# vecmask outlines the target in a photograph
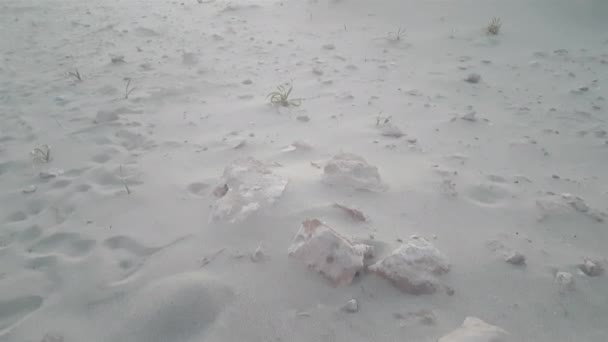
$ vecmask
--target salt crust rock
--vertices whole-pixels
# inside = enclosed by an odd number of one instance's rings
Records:
[[[491,325],[476,317],[467,317],[461,327],[442,337],[437,342],[509,342],[509,334],[504,330],[496,326]]]
[[[364,260],[373,257],[373,247],[365,244],[354,244],[331,228],[327,226],[317,219],[310,219],[303,222],[300,229],[295,236],[288,250],[289,255],[304,262],[309,268],[321,274],[330,281],[333,286],[343,286],[348,285],[352,282],[354,277],[364,268]]]
[[[212,209],[211,216],[211,221],[215,221],[224,220],[233,223],[243,221],[253,213],[259,210],[270,206],[278,200],[284,191],[288,183],[287,179],[273,173],[264,163],[252,158],[248,158],[238,160],[232,163],[225,169],[219,186],[214,190],[214,194],[219,197]]]
[[[440,285],[436,276],[446,273],[450,270],[450,265],[445,256],[440,253],[430,242],[424,239],[411,239],[392,252],[389,256],[369,267],[369,270],[389,280],[391,283],[404,292],[416,295],[425,294],[431,294],[437,291]]]
[[[324,168],[324,176],[323,181],[327,184],[359,190],[370,191],[383,191],[387,189],[386,185],[382,183],[377,167],[370,165],[362,158],[356,155],[349,153],[339,153],[328,162]]]

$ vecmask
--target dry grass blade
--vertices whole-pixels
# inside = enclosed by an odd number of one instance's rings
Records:
[[[79,69],[76,69],[73,71],[68,72],[68,76],[74,77],[77,81],[81,82],[82,80],[82,76],[78,70]]]
[[[494,35],[498,35],[498,34],[500,31],[502,24],[501,19],[497,17],[493,17],[491,22],[490,22],[486,28],[486,30],[487,34]]]
[[[406,35],[406,31],[404,28],[400,27],[396,30],[396,31],[388,33],[388,39],[391,41],[397,42],[402,40]]]
[[[50,162],[51,158],[51,147],[45,144],[37,147],[32,150],[31,153],[34,159],[40,161],[47,163]]]
[[[130,88],[131,82],[131,78],[125,78],[126,83],[125,90],[125,94],[124,98],[127,99],[129,98],[129,96],[137,87]]]
[[[120,172],[121,180],[123,184],[128,195],[132,194],[131,193],[130,189],[126,181],[123,171],[123,167],[124,166],[120,165]]]

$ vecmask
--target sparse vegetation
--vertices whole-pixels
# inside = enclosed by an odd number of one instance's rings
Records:
[[[377,117],[376,120],[376,126],[379,126],[389,124],[392,118],[392,116],[381,116],[381,112]]]
[[[497,17],[493,17],[491,21],[486,28],[486,33],[490,35],[498,35],[498,34],[500,31],[502,24],[501,19]]]
[[[402,40],[406,35],[406,31],[404,28],[400,27],[395,31],[391,32],[388,33],[388,39],[389,41],[398,42]]]
[[[34,160],[37,161],[48,163],[51,161],[51,147],[45,144],[39,146],[35,148],[31,151],[31,154]]]
[[[130,189],[126,181],[126,179],[123,172],[123,167],[124,166],[120,165],[120,174],[121,180],[123,184],[128,195],[132,194],[131,193]]]
[[[278,86],[276,91],[272,92],[267,95],[267,98],[269,98],[271,104],[278,105],[286,107],[293,106],[298,106],[301,104],[301,100],[290,100],[289,97],[293,89],[292,85],[286,84],[288,85],[282,85]]]
[[[131,83],[131,78],[126,78],[124,79],[126,82],[124,99],[128,99],[130,94],[138,87],[130,87]]]
[[[80,70],[76,69],[73,71],[68,72],[68,76],[75,78],[78,82],[81,82],[82,80],[82,76],[79,71]]]

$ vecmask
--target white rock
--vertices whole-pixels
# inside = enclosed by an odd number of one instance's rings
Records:
[[[387,123],[382,125],[378,127],[380,127],[381,133],[383,136],[395,138],[400,138],[404,136],[405,134],[400,128],[391,123]]]
[[[256,262],[264,261],[262,260],[266,257],[265,256],[264,250],[262,245],[261,245],[256,248],[256,249],[251,255],[250,257],[252,261],[258,263]]]
[[[35,185],[31,185],[22,189],[22,191],[24,194],[28,194],[33,193],[37,190],[37,187]]]
[[[439,283],[436,276],[446,273],[450,270],[450,265],[445,257],[430,242],[422,238],[417,239],[412,239],[398,248],[384,259],[369,267],[371,271],[387,279],[397,287],[404,292],[417,295],[422,294],[431,294],[437,291],[439,287]]]
[[[598,261],[592,260],[588,258],[585,258],[583,264],[579,265],[580,270],[586,275],[590,277],[600,276],[603,272],[604,270],[602,264]]]
[[[473,111],[462,116],[461,119],[466,121],[475,122],[477,121],[477,116],[476,118],[477,113]]]
[[[115,121],[119,119],[119,116],[117,111],[103,110],[101,110],[97,112],[94,122],[97,123],[103,123]]]
[[[57,177],[63,174],[64,172],[63,170],[55,168],[52,168],[47,170],[39,172],[39,177],[42,179],[48,179]]]
[[[505,261],[511,264],[516,265],[523,265],[527,262],[526,261],[525,255],[519,252],[515,251],[510,251],[505,257]]]
[[[349,313],[354,313],[358,311],[359,310],[358,305],[358,303],[356,299],[350,299],[342,308],[343,310]]]
[[[277,201],[284,191],[288,183],[287,179],[273,173],[261,162],[252,158],[248,158],[238,160],[229,165],[224,171],[220,184],[217,188],[224,191],[213,191],[218,198],[212,209],[211,216],[211,221],[215,221],[224,220],[233,223],[242,221],[253,213],[265,208],[269,207]]]
[[[575,283],[574,278],[572,274],[568,272],[557,272],[555,276],[555,282],[558,284],[560,292],[562,292],[573,291],[575,287]]]
[[[479,74],[475,73],[470,73],[465,79],[466,82],[476,84],[474,83],[479,83],[480,79],[481,81],[481,77]]]
[[[387,189],[386,185],[382,183],[377,167],[370,165],[362,158],[356,155],[349,153],[339,153],[330,160],[324,168],[324,182],[331,185],[350,188],[357,190],[376,191],[383,191]]]
[[[475,317],[467,317],[461,327],[444,336],[437,341],[440,342],[508,342],[510,335],[504,330],[496,326],[491,325]]]
[[[316,219],[310,219],[303,222],[301,227],[295,236],[288,250],[289,255],[304,262],[309,268],[321,274],[329,280],[333,286],[340,286],[349,285],[353,279],[364,267],[364,260],[366,256],[373,254],[371,246],[359,244],[354,244],[320,221]]]

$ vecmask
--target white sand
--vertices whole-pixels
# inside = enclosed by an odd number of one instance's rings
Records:
[[[585,276],[576,266],[588,258],[604,266],[608,255],[608,127],[606,123],[608,68],[608,0],[344,0],[338,1],[166,0],[2,0],[0,12],[0,341],[54,342],[309,341],[434,341],[460,326],[471,315],[509,332],[514,341],[608,341],[608,276]],[[448,290],[418,297],[401,292],[384,279],[366,272],[348,286],[333,288],[324,278],[287,256],[287,249],[303,219],[318,217],[346,237],[374,244],[378,258],[387,255],[413,234],[429,239],[449,259],[451,270],[440,278]],[[245,156],[262,160],[290,183],[277,203],[233,225],[208,220],[216,198],[212,193],[227,165]],[[325,163],[341,151],[358,154],[377,169],[387,190],[367,193],[329,185],[321,180]],[[272,107],[265,96],[283,82],[293,82],[292,99],[301,99],[300,106]],[[369,221],[359,223],[333,203],[347,204],[361,211]],[[50,161],[34,160],[29,151],[46,144],[51,148]],[[503,24],[498,36],[488,36],[483,29],[497,15]],[[525,266],[507,263],[504,256],[514,252],[525,255]],[[554,278],[557,272],[571,272],[574,282],[565,286]],[[341,309],[350,299],[357,299],[358,311],[351,314]],[[481,77],[478,83],[464,81],[473,72]],[[134,88],[125,100],[126,77]],[[79,70],[82,81],[66,74]],[[395,31],[407,29],[398,41]]]

